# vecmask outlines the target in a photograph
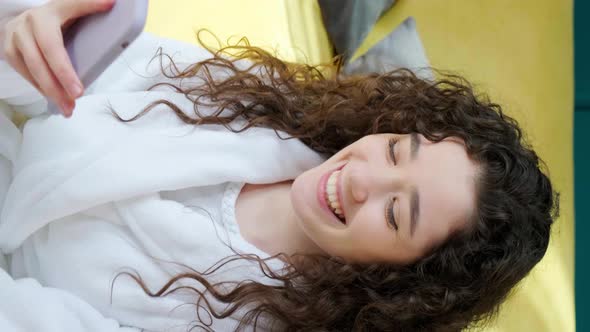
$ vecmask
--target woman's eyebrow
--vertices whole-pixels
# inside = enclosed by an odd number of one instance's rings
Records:
[[[415,132],[410,134],[411,143],[410,144],[410,157],[412,161],[416,159],[418,153],[421,145],[421,143],[417,133],[416,134]]]
[[[414,233],[417,226],[418,219],[420,212],[420,198],[417,190],[414,186],[411,193],[410,206],[410,217],[411,221],[410,228],[410,236],[412,237]],[[421,143],[417,133],[410,133],[410,158],[413,162],[417,157],[418,153],[420,149]]]
[[[413,188],[411,195],[410,204],[410,216],[411,220],[410,231],[410,236],[413,236],[414,233],[417,225],[418,219],[420,212],[420,201],[418,193],[416,189],[417,188]]]

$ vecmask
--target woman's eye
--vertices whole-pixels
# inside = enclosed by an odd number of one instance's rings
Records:
[[[388,152],[390,156],[390,157],[394,164],[397,164],[397,162],[395,158],[395,146],[397,142],[395,138],[390,138],[388,144]]]
[[[391,200],[391,201],[386,210],[386,219],[389,225],[395,229],[396,231],[398,230],[398,226],[395,220],[394,212],[393,207],[394,209],[394,204],[395,200]]]

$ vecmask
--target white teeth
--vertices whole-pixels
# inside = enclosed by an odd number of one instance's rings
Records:
[[[334,193],[336,192],[336,188],[335,184],[328,184],[326,188],[327,188],[327,192]]]
[[[326,186],[326,200],[332,211],[342,219],[344,219],[343,212],[338,201],[337,196],[337,185],[336,187],[338,176],[341,171],[334,171],[328,179]]]
[[[336,195],[329,194],[328,197],[330,201],[330,202],[332,205],[337,204],[337,199]]]
[[[334,172],[329,178],[327,183],[329,184],[327,185],[335,185],[336,181],[336,177],[332,176],[337,172],[340,172],[338,171]]]

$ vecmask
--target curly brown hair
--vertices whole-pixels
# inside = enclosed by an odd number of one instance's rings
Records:
[[[204,301],[213,317],[226,318],[247,304],[254,305],[241,319],[239,330],[252,323],[255,327],[260,316],[267,316],[283,331],[457,331],[470,326],[482,326],[489,322],[514,286],[528,274],[544,255],[548,246],[551,226],[558,213],[558,194],[553,191],[550,179],[540,170],[544,166],[534,151],[525,143],[519,124],[485,96],[476,94],[472,86],[460,76],[445,74],[435,81],[420,80],[412,71],[402,69],[384,73],[344,77],[338,75],[339,65],[313,66],[285,62],[260,48],[252,47],[247,42],[211,51],[212,57],[179,70],[170,57],[171,74],[161,67],[165,77],[176,79],[199,77],[203,83],[182,89],[170,83],[160,83],[151,87],[166,85],[182,93],[194,103],[194,118],[167,100],[157,100],[134,117],[120,121],[133,121],[160,104],[165,104],[184,122],[190,124],[220,124],[235,132],[258,126],[268,127],[288,134],[286,139],[297,138],[316,151],[331,155],[366,135],[381,133],[419,133],[434,142],[453,136],[463,139],[469,156],[483,168],[478,183],[476,210],[468,230],[455,234],[424,257],[404,266],[392,264],[351,264],[319,255],[289,256],[281,253],[266,259],[251,255],[238,255],[234,258],[250,260],[258,264],[267,276],[280,282],[280,286],[271,286],[252,281],[238,283],[231,291],[222,292],[217,284],[209,284],[205,275],[193,270],[177,276],[154,293],[135,275],[131,275],[150,296],[163,296],[175,290],[174,284],[181,279],[192,279],[201,283],[214,298],[229,305],[225,311],[215,312],[197,289],[198,304]],[[265,262],[277,257],[288,263],[283,271],[272,271]],[[247,119],[247,125],[239,130],[228,125],[238,118]],[[211,115],[202,115],[199,106],[215,107],[217,111]],[[161,48],[158,53],[162,65]],[[224,55],[231,50],[232,57]]]

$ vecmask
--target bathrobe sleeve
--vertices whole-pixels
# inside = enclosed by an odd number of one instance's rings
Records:
[[[17,73],[5,60],[2,52],[0,52],[0,212],[9,186],[12,178],[13,167],[22,139],[22,134],[18,129],[11,121],[12,114],[16,109],[23,110],[25,114],[29,110],[39,109],[43,106],[44,98],[37,92],[35,88]],[[3,43],[5,38],[5,24],[11,19],[23,11],[34,6],[39,5],[48,0],[4,0],[0,2],[0,47],[3,47]],[[6,261],[1,251],[0,254],[0,269],[6,268]]]
[[[13,176],[13,169],[22,140],[22,133],[12,122],[12,116],[15,111],[30,117],[43,113],[47,106],[47,102],[43,95],[37,91],[34,87],[6,62],[2,51],[0,51],[0,211],[1,211],[7,191]],[[5,36],[5,26],[7,22],[29,8],[42,5],[49,0],[1,0],[0,5],[0,48],[3,48]],[[0,269],[7,265],[0,251]]]
[[[135,328],[120,326],[117,321],[103,317],[99,312],[86,302],[66,291],[42,286],[33,278],[14,279],[4,270],[7,268],[4,256],[0,251],[0,331],[6,332],[19,331],[40,331],[49,332],[78,331],[82,332],[101,331],[123,332],[140,331]],[[17,111],[31,118],[46,111],[47,102],[43,95],[19,74],[0,55],[0,207],[3,206],[4,199],[12,178],[13,167],[22,142],[22,133],[11,121],[12,113]],[[26,9],[46,3],[49,0],[1,0],[0,5],[0,37],[3,37],[3,30],[6,23]]]

